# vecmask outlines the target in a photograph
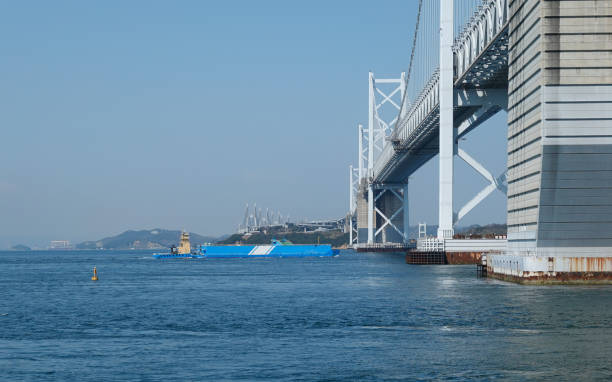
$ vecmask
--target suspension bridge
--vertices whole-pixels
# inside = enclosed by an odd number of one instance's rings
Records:
[[[264,209],[260,207],[255,203],[251,206],[247,203],[242,221],[238,226],[237,234],[245,234],[258,232],[277,229],[288,229],[290,225],[292,230],[302,232],[322,231],[331,230],[342,230],[346,224],[345,218],[335,219],[326,219],[310,220],[302,218],[292,221],[289,214],[284,215],[279,211],[275,211],[269,208]]]
[[[265,212],[262,208],[258,208],[255,202],[251,208],[247,202],[244,215],[241,223],[238,227],[238,233],[242,233],[255,232],[267,227],[273,227],[286,225],[290,220],[290,215],[284,215],[279,211],[276,212],[266,207]]]
[[[395,78],[378,78],[370,71],[368,81],[368,126],[358,125],[358,157],[356,166],[350,166],[349,224],[352,244],[360,249],[409,244],[409,179],[414,172],[434,157],[439,161],[438,231],[436,237],[419,239],[416,246],[423,251],[455,251],[490,252],[487,265],[491,274],[511,279],[589,277],[609,279],[612,272],[612,124],[612,0],[419,0],[408,71]],[[478,134],[478,126],[502,110],[507,113],[507,167],[505,173],[493,174],[458,144],[467,133]],[[454,226],[494,191],[507,196],[507,240],[469,241],[454,238]],[[455,206],[453,200],[454,188],[462,185],[454,181],[454,157],[460,158],[486,180],[487,185],[463,206]]]

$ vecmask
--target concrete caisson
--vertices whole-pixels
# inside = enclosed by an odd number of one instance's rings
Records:
[[[508,252],[504,255],[492,255],[488,265],[488,274],[496,277],[523,280],[567,281],[581,279],[610,281],[612,270],[612,0],[575,1],[571,0],[514,0],[509,2],[510,18],[509,22],[508,125]]]

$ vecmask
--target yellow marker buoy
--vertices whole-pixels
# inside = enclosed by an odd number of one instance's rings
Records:
[[[95,266],[93,269],[93,275],[91,279],[93,281],[98,281],[97,270]]]

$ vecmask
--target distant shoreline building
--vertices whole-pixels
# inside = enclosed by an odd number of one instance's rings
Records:
[[[73,249],[73,247],[70,242],[71,241],[63,240],[52,240],[50,243],[49,249],[52,250],[66,250]]]

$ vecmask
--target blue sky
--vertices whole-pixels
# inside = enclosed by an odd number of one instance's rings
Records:
[[[0,2],[0,90],[2,139],[0,145],[0,248],[15,244],[43,245],[50,239],[68,239],[76,242],[115,234],[124,230],[160,227],[215,235],[233,232],[241,220],[246,202],[275,209],[296,218],[337,218],[348,210],[348,165],[357,161],[356,124],[367,123],[367,76],[370,69],[379,77],[394,76],[407,69],[417,1],[261,1],[108,1]],[[466,139],[465,146],[475,158],[485,160],[496,176],[505,166],[505,115],[498,115]],[[411,220],[437,223],[437,163],[431,161],[411,181]],[[465,218],[464,224],[505,221],[505,198],[496,194]],[[463,204],[485,185],[477,174],[458,165],[456,204]]]

